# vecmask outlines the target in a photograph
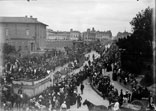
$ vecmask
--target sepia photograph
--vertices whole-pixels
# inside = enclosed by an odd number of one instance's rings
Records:
[[[155,60],[156,40],[155,38],[156,32],[155,28],[156,24],[155,20],[156,16],[155,4],[155,0],[0,0],[0,111],[156,111],[156,65]]]

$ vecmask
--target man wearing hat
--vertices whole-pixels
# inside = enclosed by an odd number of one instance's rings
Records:
[[[81,94],[83,94],[84,87],[83,83],[81,83],[80,90],[81,90]]]
[[[78,94],[77,99],[77,108],[81,107],[81,103],[82,97],[81,98],[80,94]]]

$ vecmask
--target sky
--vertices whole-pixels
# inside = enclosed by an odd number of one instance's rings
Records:
[[[87,28],[92,28],[93,26],[95,30],[104,31],[111,30],[114,37],[118,32],[121,32],[126,31],[130,32],[132,31],[132,27],[129,23],[136,15],[136,14],[142,10],[143,10],[149,6],[150,7],[154,7],[154,0],[138,0],[140,1],[134,0],[30,0],[30,3],[25,0],[0,0],[0,16],[15,17],[33,16],[33,17],[38,19],[38,21],[42,22],[48,25],[48,27],[46,27],[56,31],[68,31],[72,28],[73,30],[77,30],[81,32],[83,32],[87,30]]]

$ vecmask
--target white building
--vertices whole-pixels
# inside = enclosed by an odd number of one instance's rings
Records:
[[[72,28],[69,32],[65,31],[54,31],[50,29],[48,29],[47,32],[47,39],[52,40],[78,40],[81,35],[82,34],[78,31],[73,31]]]

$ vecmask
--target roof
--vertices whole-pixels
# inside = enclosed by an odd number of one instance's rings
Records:
[[[123,32],[119,32],[118,31],[117,36],[125,36],[126,35],[127,36],[132,34],[130,33],[125,31]]]
[[[38,21],[37,18],[35,18],[29,17],[31,18],[27,17],[0,17],[0,23],[34,23],[39,24],[37,23],[45,25],[47,26],[47,25],[43,23]]]
[[[36,39],[30,38],[11,38],[11,40],[34,40]]]

